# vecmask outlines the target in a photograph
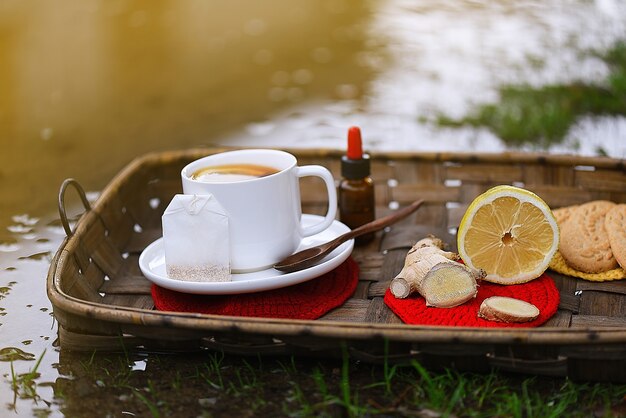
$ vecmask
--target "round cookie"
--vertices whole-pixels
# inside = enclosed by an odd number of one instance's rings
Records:
[[[575,208],[568,220],[561,225],[561,231],[559,249],[567,264],[576,269],[584,272],[595,273],[607,271],[617,267],[617,262],[613,254],[605,226],[606,214],[617,205],[609,201],[597,200],[582,204]]]
[[[554,215],[559,225],[559,227],[571,217],[578,205],[573,205],[571,206],[567,206],[552,210],[552,212]]]
[[[607,214],[605,220],[605,228],[607,232],[612,252],[618,263],[622,268],[626,269],[626,204],[619,204],[612,208]]]

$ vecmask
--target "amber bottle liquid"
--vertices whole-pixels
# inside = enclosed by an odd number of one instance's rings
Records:
[[[359,127],[353,126],[348,130],[348,143],[346,155],[341,158],[341,178],[338,188],[339,212],[341,222],[350,228],[354,229],[375,219],[375,206],[374,183],[370,176],[370,160],[369,155],[363,153],[361,134]],[[376,233],[371,233],[355,238],[355,246],[365,245],[374,239]]]

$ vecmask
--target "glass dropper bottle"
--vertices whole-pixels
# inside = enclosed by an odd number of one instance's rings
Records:
[[[338,193],[340,220],[352,230],[375,219],[375,205],[374,184],[371,176],[370,159],[369,155],[363,153],[361,132],[359,127],[351,126],[348,131],[347,153],[341,158],[341,172],[342,178],[338,187]],[[363,245],[372,241],[375,236],[374,232],[355,238],[355,245]]]

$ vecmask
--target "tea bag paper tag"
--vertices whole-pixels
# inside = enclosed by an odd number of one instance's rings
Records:
[[[176,194],[162,215],[163,238],[164,244],[166,271],[170,278],[188,281],[231,281],[230,262],[229,222],[227,213],[213,195],[194,195]]]

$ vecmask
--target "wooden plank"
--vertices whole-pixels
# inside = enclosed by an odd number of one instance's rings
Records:
[[[380,248],[382,252],[393,250],[404,250],[405,254],[417,241],[432,234],[442,239],[447,246],[447,250],[453,250],[456,246],[456,237],[448,232],[445,228],[437,227],[426,225],[412,225],[399,227],[393,226],[384,234]]]
[[[82,240],[80,240],[73,253],[73,255],[78,266],[82,271],[86,270],[93,262],[91,255],[91,249],[85,248]]]
[[[351,297],[357,299],[368,299],[368,295],[369,289],[371,282],[367,281],[359,280],[356,287],[355,291]]]
[[[82,276],[83,276],[82,280],[86,281],[89,285],[91,289],[97,289],[104,283],[105,277],[103,272],[101,271],[96,263],[90,263],[85,270],[82,270]]]
[[[120,199],[118,195],[112,195],[110,199],[102,202],[102,204],[98,206],[98,212],[106,229],[110,231],[111,239],[113,239],[116,245],[121,248],[125,245],[133,231],[132,227],[134,223],[131,218],[127,216],[126,209],[124,202]]]
[[[152,283],[149,280],[142,276],[123,276],[125,277],[115,278],[104,281],[100,287],[99,291],[103,293],[109,294],[143,294],[150,295]]]
[[[382,297],[374,297],[371,301],[367,309],[364,320],[366,322],[382,323],[393,324],[401,324],[402,320],[393,313],[386,305]]]
[[[592,200],[592,193],[578,187],[567,187],[548,185],[533,185],[527,188],[532,191],[542,198],[552,209],[578,204]]]
[[[460,222],[468,208],[469,204],[462,204],[456,205],[452,206],[448,206],[448,215],[447,220],[446,227],[452,229],[458,229]]]
[[[121,256],[120,252],[108,238],[108,233],[103,223],[99,219],[93,223],[91,228],[88,233],[82,234],[81,238],[81,242],[84,246],[85,251],[89,253],[92,259],[97,263],[99,268],[107,275],[111,277],[115,276],[124,261]]]
[[[390,280],[398,274],[401,270],[404,264],[404,261],[406,257],[406,250],[391,250],[387,251],[381,271],[381,281]]]
[[[131,253],[139,254],[144,249],[151,243],[162,236],[162,230],[160,226],[157,228],[151,228],[145,229],[140,233],[133,233],[130,237],[125,247],[122,247],[124,251]]]
[[[553,172],[552,167],[546,164],[528,164],[523,166],[523,179],[524,187],[528,187],[531,188],[540,185],[553,184]]]
[[[543,324],[542,327],[552,327],[569,328],[571,323],[572,313],[568,311],[559,310],[556,314]]]
[[[580,314],[587,315],[612,316],[615,317],[624,318],[626,323],[626,299],[621,295],[613,293],[590,291],[586,290],[581,292],[580,311],[579,309]]]
[[[151,296],[147,295],[119,294],[107,294],[103,297],[102,302],[108,305],[119,306],[123,306],[140,309],[146,309],[150,310],[154,309],[154,303]]]
[[[394,168],[392,164],[386,159],[371,159],[371,171],[375,174],[374,181],[382,181],[387,182],[387,180],[394,178]]]
[[[389,163],[393,169],[393,180],[397,181],[400,184],[416,184],[420,185],[437,184],[443,184],[443,172],[441,164],[437,162],[425,161],[395,160]]]
[[[552,175],[552,181],[547,183],[564,187],[575,187],[576,181],[572,165],[570,164],[562,166],[555,165],[551,167]]]
[[[356,299],[350,298],[341,306],[332,310],[320,318],[325,320],[336,321],[363,322],[365,318],[370,301],[361,299]]]
[[[626,190],[626,173],[613,170],[595,169],[593,171],[583,170],[575,170],[575,176],[576,184],[590,190],[606,192],[613,191],[622,191]]]
[[[624,329],[626,326],[626,317],[617,317],[593,315],[572,315],[571,328],[587,328],[591,329],[596,328],[619,328]]]
[[[523,181],[523,173],[521,165],[503,164],[465,164],[461,165],[451,165],[446,167],[446,179],[457,179],[463,181],[487,183],[492,184],[494,183],[503,184]]]
[[[124,263],[124,261],[118,249],[113,246],[108,240],[102,240],[99,246],[93,251],[92,256],[93,260],[97,263],[101,270],[109,277],[115,277]]]
[[[414,219],[414,224],[428,225],[434,228],[446,228],[448,218],[446,204],[432,204],[426,203],[413,215]]]
[[[153,209],[163,212],[175,194],[179,194],[182,193],[182,183],[180,177],[182,168],[173,170],[177,174],[173,175],[167,172],[170,170],[158,170],[162,172],[152,175],[153,179],[146,182],[146,187],[148,191],[148,195],[159,200],[159,204]]]
[[[357,248],[352,255],[353,259],[359,264],[359,276],[361,280],[376,281],[380,280],[380,271],[384,258],[382,254],[377,251],[370,253],[360,251]]]
[[[120,277],[139,276],[143,276],[138,261],[140,253],[128,253],[126,256],[124,265],[120,271]]]
[[[626,190],[622,190],[624,191],[613,191],[609,193],[609,200],[615,202],[626,202]]]
[[[369,298],[382,297],[383,297],[386,291],[389,287],[391,281],[392,280],[388,279],[387,280],[374,283],[373,282],[369,288]]]
[[[469,205],[475,198],[493,186],[494,185],[489,184],[475,183],[464,183],[462,186],[459,199],[457,201],[463,204]]]
[[[574,313],[579,313],[580,295],[577,288],[579,280],[577,279],[562,275],[553,271],[549,270],[548,275],[552,277],[559,291],[560,299],[560,303],[559,307],[562,309],[566,309]]]
[[[626,294],[626,280],[620,280],[600,282],[594,282],[582,280],[577,285],[578,290],[584,291],[589,290],[602,291],[611,293]]]
[[[396,187],[390,188],[391,200],[398,202],[401,204],[407,204],[421,198],[428,202],[432,202],[443,203],[460,201],[460,187],[448,187],[444,185],[421,185],[404,183],[402,184],[398,184]]]
[[[560,293],[559,309],[568,311],[571,313],[579,313],[580,297],[574,294]]]
[[[81,300],[85,300],[91,302],[102,303],[102,299],[95,290],[85,279],[84,276],[76,271],[70,273],[66,273],[64,283],[64,289],[67,294]]]

